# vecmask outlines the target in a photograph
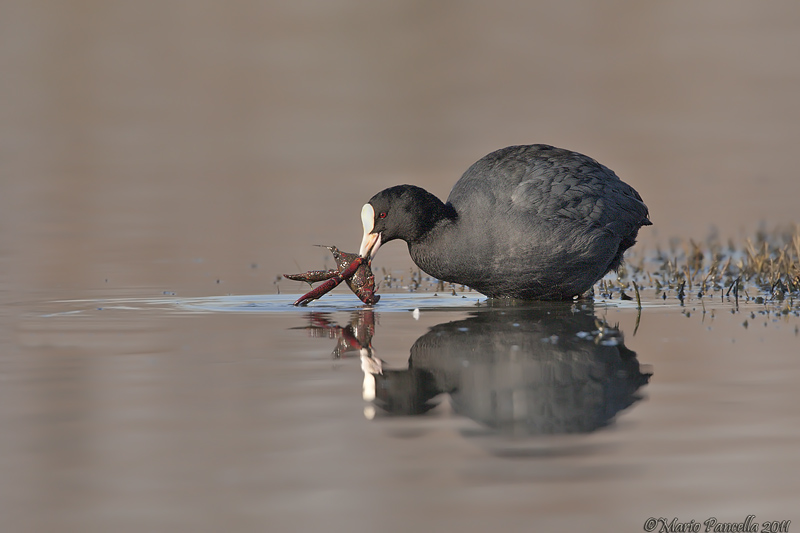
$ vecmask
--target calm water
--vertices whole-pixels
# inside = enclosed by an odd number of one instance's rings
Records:
[[[477,531],[493,527],[567,527],[640,530],[646,518],[742,520],[755,513],[760,521],[793,518],[798,486],[798,316],[765,314],[765,306],[722,300],[676,302],[649,297],[640,316],[630,303],[554,304],[495,308],[473,293],[445,296],[387,294],[375,309],[361,308],[353,295],[333,295],[303,310],[290,307],[290,296],[181,297],[171,296],[44,301],[25,306],[15,327],[15,350],[3,356],[0,448],[5,479],[2,497],[20,529],[47,530],[66,523],[75,530],[216,530],[228,528],[311,531],[325,529],[371,531],[378,520],[390,531],[437,525]]]
[[[444,197],[466,167],[493,149],[514,143],[545,142],[582,151],[614,169],[646,198],[655,226],[643,229],[637,251],[645,255],[675,239],[704,239],[710,232],[740,240],[761,228],[798,222],[796,145],[800,139],[800,3],[711,1],[696,4],[576,3],[554,5],[385,3],[139,2],[118,4],[7,2],[0,4],[0,309],[0,514],[3,531],[273,531],[546,530],[642,531],[647,518],[726,522],[791,520],[798,527],[800,420],[800,317],[751,301],[690,295],[684,306],[645,290],[643,309],[619,300],[572,305],[489,306],[478,294],[387,291],[375,309],[366,309],[344,288],[301,310],[288,305],[305,288],[278,275],[333,265],[323,243],[354,251],[360,240],[359,207],[380,188],[409,181]],[[414,272],[402,244],[383,246],[374,266],[408,284]]]

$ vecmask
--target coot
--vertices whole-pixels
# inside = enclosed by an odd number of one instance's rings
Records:
[[[651,224],[646,206],[637,192],[619,179],[613,171],[589,157],[573,151],[538,144],[508,147],[494,152],[474,163],[455,184],[446,203],[422,188],[411,185],[400,185],[378,192],[361,210],[364,232],[359,255],[371,260],[381,245],[398,238],[407,242],[411,258],[425,272],[438,279],[467,286],[490,297],[553,300],[571,299],[584,293],[608,272],[619,268],[625,251],[635,243],[639,228]]]

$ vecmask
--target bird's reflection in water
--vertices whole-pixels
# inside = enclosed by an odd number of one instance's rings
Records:
[[[635,353],[624,346],[622,333],[596,318],[591,304],[548,303],[519,307],[495,307],[476,310],[466,319],[436,325],[412,345],[407,369],[386,368],[375,355],[371,342],[375,329],[372,311],[361,311],[353,314],[349,325],[341,327],[330,323],[326,317],[312,316],[312,330],[339,340],[333,356],[359,355],[365,373],[364,397],[387,415],[420,415],[435,407],[439,394],[449,394],[454,411],[475,421],[494,432],[513,435],[549,435],[591,432],[609,424],[617,413],[639,400],[638,390],[647,383],[651,374],[641,370]]]

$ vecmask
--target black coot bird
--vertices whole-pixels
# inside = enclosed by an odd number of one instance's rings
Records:
[[[467,286],[490,297],[551,300],[570,299],[583,294],[608,272],[619,268],[625,251],[635,243],[639,228],[651,224],[646,206],[637,192],[608,168],[583,154],[546,145],[509,146],[489,154],[472,165],[454,186],[446,203],[418,186],[400,185],[378,192],[361,210],[364,233],[359,255],[371,260],[381,245],[395,239],[406,240],[412,260],[425,272],[438,279]]]

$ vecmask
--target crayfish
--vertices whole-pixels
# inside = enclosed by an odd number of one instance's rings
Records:
[[[381,298],[376,293],[375,279],[370,267],[368,260],[356,254],[343,252],[334,246],[323,246],[332,252],[337,266],[337,270],[316,270],[298,274],[283,274],[286,278],[297,281],[305,281],[310,284],[315,282],[324,281],[322,284],[300,297],[293,305],[298,306],[305,306],[310,302],[323,296],[344,281],[360,300],[366,304],[374,304]]]

